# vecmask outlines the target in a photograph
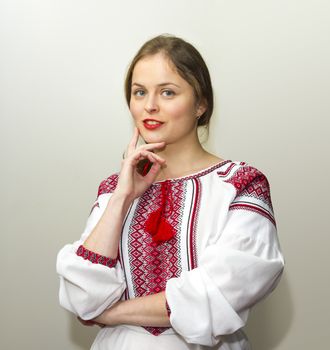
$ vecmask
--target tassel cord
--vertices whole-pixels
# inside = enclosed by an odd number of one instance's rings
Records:
[[[168,218],[170,219],[173,208],[173,200],[172,189],[170,181],[167,180],[161,184],[160,202],[160,206],[150,214],[145,224],[145,230],[151,234],[153,238],[153,240],[157,245],[163,242],[172,238],[175,234],[175,230],[173,226],[169,223]]]

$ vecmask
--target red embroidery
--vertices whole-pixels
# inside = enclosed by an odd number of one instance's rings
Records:
[[[145,231],[149,232],[152,236],[154,242],[158,244],[171,239],[175,234],[176,232],[174,228],[168,221],[165,216],[171,216],[173,209],[172,186],[170,181],[166,180],[166,181],[161,183],[161,203],[159,208],[151,213],[145,223]],[[167,211],[166,199],[169,198],[169,208]],[[168,213],[165,212],[168,211]]]
[[[196,237],[196,231],[198,220],[198,216],[200,204],[201,196],[201,183],[199,178],[193,180],[194,187],[193,200],[193,204],[194,204],[191,211],[191,217],[189,235],[190,235],[189,239],[190,245],[189,243],[190,249],[190,256],[189,265],[190,263],[189,269],[193,269],[197,267],[197,260]]]
[[[196,179],[210,173],[216,169],[221,167],[228,163],[232,162],[232,160],[224,160],[208,168],[203,171],[198,172],[194,174],[185,176],[177,179],[172,180],[175,181],[185,181],[191,179]]]
[[[80,245],[76,253],[79,256],[96,264],[101,264],[109,267],[110,268],[115,266],[117,262],[118,259],[112,259],[99,254],[93,252],[87,249],[82,245]]]
[[[248,203],[246,204],[239,203],[235,203],[231,205],[230,206],[230,210],[236,210],[240,209],[249,210],[258,213],[263,216],[270,220],[274,225],[276,228],[276,222],[273,216],[267,211],[261,207],[255,206],[257,205],[252,205]]]
[[[231,171],[235,166],[237,166],[233,161],[225,170],[221,170],[217,171],[217,174],[221,177],[226,177]]]
[[[134,296],[137,297],[158,293],[165,290],[167,280],[174,277],[178,277],[181,273],[180,248],[180,235],[177,234],[167,241],[158,244],[152,241],[152,237],[149,233],[145,231],[145,223],[151,212],[160,207],[162,199],[161,196],[161,186],[156,185],[149,188],[139,200],[135,213],[130,226],[130,230],[128,234],[128,254],[134,292]],[[183,210],[184,182],[176,182],[172,184],[173,206],[171,215],[166,218],[173,228],[178,232]],[[158,335],[165,331],[169,327],[143,327],[148,331],[154,335]]]
[[[237,171],[229,178],[224,181],[233,185],[236,190],[236,196],[229,207],[229,210],[233,210],[242,209],[256,212],[266,217],[276,226],[274,217],[270,191],[270,186],[266,177],[262,172],[255,168],[247,165],[243,161],[244,166],[239,167]],[[254,198],[254,200],[249,200],[247,197]],[[256,204],[259,200],[260,205]],[[262,206],[260,202],[264,203]],[[225,175],[217,173],[220,175]]]
[[[113,174],[108,177],[108,178],[104,180],[100,183],[97,196],[102,195],[100,194],[110,193],[114,191],[117,185],[119,175],[117,174]]]
[[[236,189],[237,193],[241,196],[248,196],[255,197],[261,200],[271,207],[269,184],[267,179],[264,174],[257,169],[253,167],[249,166],[244,166],[239,168],[231,178],[224,181],[231,183]]]

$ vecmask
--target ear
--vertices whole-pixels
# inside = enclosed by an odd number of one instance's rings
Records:
[[[196,112],[196,116],[200,116],[204,114],[207,109],[207,103],[205,99],[205,98],[200,101],[201,102],[197,105]]]

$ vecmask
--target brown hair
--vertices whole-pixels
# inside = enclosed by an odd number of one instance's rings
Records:
[[[168,57],[180,76],[188,82],[193,88],[197,102],[200,103],[203,99],[207,105],[206,111],[202,114],[198,120],[198,126],[208,126],[213,110],[213,91],[209,71],[201,55],[194,46],[180,38],[174,36],[172,35],[164,34],[153,38],[148,41],[142,46],[133,59],[130,65],[126,76],[125,85],[125,92],[127,104],[130,106],[132,77],[134,68],[138,61],[147,56],[153,55],[162,52]]]

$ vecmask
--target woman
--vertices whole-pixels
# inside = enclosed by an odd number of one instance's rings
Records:
[[[209,72],[201,56],[193,46],[179,38],[163,35],[152,39],[145,43],[135,57],[128,71],[125,85],[127,102],[135,124],[134,134],[127,149],[119,172],[102,181],[84,231],[79,240],[62,248],[57,257],[57,270],[60,277],[60,304],[78,316],[82,323],[100,325],[101,329],[91,349],[207,349],[249,349],[249,344],[241,328],[245,325],[250,308],[274,289],[278,282],[284,265],[277,237],[276,227],[267,178],[260,170],[241,161],[224,160],[204,150],[198,138],[198,126],[208,126],[213,108],[213,95]],[[139,135],[146,143],[137,147]]]

